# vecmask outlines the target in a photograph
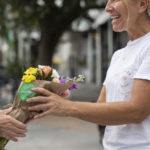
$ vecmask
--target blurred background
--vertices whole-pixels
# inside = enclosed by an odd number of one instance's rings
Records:
[[[24,69],[32,66],[34,67],[38,65],[50,65],[57,69],[60,74],[72,77],[82,74],[86,76],[86,81],[83,83],[78,85],[78,89],[72,92],[69,98],[71,100],[75,100],[96,102],[109,65],[110,59],[114,51],[124,46],[128,40],[126,32],[116,33],[112,31],[111,21],[108,13],[105,12],[106,0],[12,0],[0,0],[0,106],[2,110],[5,104],[12,103],[12,102],[21,79]],[[8,149],[23,150],[28,148],[33,150],[37,150],[42,148],[45,150],[53,149],[57,150],[72,150],[76,149],[81,150],[95,150],[102,149],[101,141],[104,127],[99,126],[71,118],[66,118],[52,117],[53,116],[36,121],[33,121],[29,126],[30,131],[28,137],[15,144],[10,142],[8,145]]]

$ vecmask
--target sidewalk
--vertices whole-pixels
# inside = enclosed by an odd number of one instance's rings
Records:
[[[12,142],[9,142],[6,148],[6,150],[102,150],[102,148],[99,143],[99,135],[98,130],[96,125],[91,123],[86,122],[76,119],[68,117],[58,117],[50,116],[39,120],[33,121],[33,122],[29,124],[27,137],[19,140],[20,141],[16,143]]]

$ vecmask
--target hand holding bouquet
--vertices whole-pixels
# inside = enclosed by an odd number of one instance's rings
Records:
[[[26,103],[26,100],[34,97],[39,96],[41,95],[34,92],[33,92],[32,88],[40,87],[52,92],[63,97],[65,97],[69,94],[69,90],[76,89],[77,87],[77,82],[82,82],[84,79],[85,78],[81,75],[80,75],[71,79],[66,77],[60,77],[56,70],[48,66],[38,66],[38,68],[33,68],[31,67],[25,71],[23,76],[22,79],[24,81],[22,81],[16,94],[12,109],[11,113],[9,115],[20,121],[24,123],[29,120],[33,118],[34,116],[35,110],[34,112],[30,112],[27,108],[39,104],[38,102],[36,103]],[[0,140],[0,150],[3,150],[8,141],[7,139],[1,137]],[[36,113],[42,113],[37,110]]]

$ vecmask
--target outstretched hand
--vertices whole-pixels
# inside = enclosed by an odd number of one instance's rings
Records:
[[[8,114],[12,111],[12,107],[10,107],[10,108],[2,110],[0,110],[0,115],[4,115]]]
[[[5,138],[16,142],[18,137],[25,137],[25,134],[27,130],[26,128],[26,124],[25,126],[24,124],[20,122],[8,115],[6,114],[9,114],[11,112],[11,108],[4,110],[0,110],[0,136]]]
[[[67,115],[68,108],[68,104],[69,106],[71,102],[64,98],[49,91],[43,88],[33,88],[32,91],[37,93],[43,96],[39,96],[31,98],[27,100],[27,103],[31,103],[34,104],[32,103],[38,104],[30,107],[29,108],[29,109],[32,113],[32,111],[34,112],[39,112],[39,111],[43,112],[34,116],[34,119],[40,118],[48,115],[53,115],[62,116]]]

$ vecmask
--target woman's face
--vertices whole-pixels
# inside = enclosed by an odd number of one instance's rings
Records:
[[[110,13],[110,15],[112,19],[113,30],[119,32],[124,31],[128,31],[132,28],[135,27],[138,17],[138,0],[108,0],[105,10],[109,13]]]

